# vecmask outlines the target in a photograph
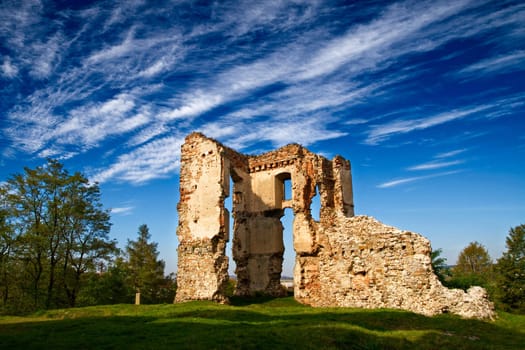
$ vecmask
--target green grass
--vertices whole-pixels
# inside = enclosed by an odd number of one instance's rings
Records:
[[[172,305],[118,305],[56,310],[37,313],[26,317],[0,316],[0,349],[292,349],[514,349],[525,349],[525,316],[501,313],[495,322],[462,319],[451,315],[428,317],[402,311],[385,309],[373,310],[342,308],[312,308],[298,304],[291,298],[272,299],[260,298],[250,300],[234,299],[231,305],[220,305],[209,302],[194,302]]]

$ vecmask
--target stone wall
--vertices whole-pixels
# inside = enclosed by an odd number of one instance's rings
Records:
[[[466,293],[461,290],[444,288],[432,270],[430,254],[431,250],[430,242],[422,236],[415,233],[400,230],[383,224],[373,218],[365,216],[357,216],[350,218],[333,216],[332,225],[321,227],[319,231],[321,248],[315,259],[311,257],[299,258],[298,268],[313,273],[312,277],[305,273],[304,284],[302,279],[296,289],[296,298],[301,302],[315,306],[344,306],[368,308],[394,308],[403,309],[426,315],[434,315],[447,312],[453,313],[466,317],[486,318],[490,319],[494,317],[494,311],[485,290],[479,287],[472,288]],[[309,288],[305,283],[318,279],[316,288]]]
[[[278,296],[286,293],[280,284],[284,247],[281,219],[285,208],[293,208],[293,248],[296,254],[294,273],[294,296],[300,302],[314,306],[337,306],[374,308],[383,307],[404,309],[427,315],[449,312],[467,317],[490,318],[494,316],[493,307],[482,288],[473,288],[466,293],[460,290],[450,290],[442,286],[433,272],[430,261],[430,242],[422,236],[387,226],[370,217],[354,215],[353,195],[350,162],[337,155],[332,161],[312,153],[300,145],[292,144],[258,156],[243,155],[199,133],[193,133],[187,137],[182,149],[180,183],[179,224],[177,232],[179,240],[176,302],[203,299],[225,301],[224,291],[228,277],[228,260],[225,249],[229,236],[229,214],[224,205],[225,198],[232,195],[232,215],[234,219],[232,256],[236,264],[237,285],[235,294],[244,296],[262,293]],[[313,220],[311,210],[312,198],[317,194],[321,197],[320,221]],[[291,180],[292,198],[285,198],[285,184]]]
[[[179,287],[174,301],[180,301],[200,299],[225,301],[223,290],[228,280],[228,259],[225,253],[225,246],[229,238],[229,214],[224,207],[224,200],[229,184],[226,177],[227,161],[223,155],[223,147],[214,141],[195,134],[188,137],[182,147],[180,177],[180,201],[178,205],[179,219],[177,234],[179,239],[177,280]]]

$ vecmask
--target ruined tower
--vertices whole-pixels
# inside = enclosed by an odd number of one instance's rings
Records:
[[[278,296],[284,292],[280,282],[284,249],[282,218],[286,207],[293,210],[293,248],[296,254],[294,272],[294,297],[300,302],[315,306],[387,307],[405,309],[429,315],[445,312],[452,312],[468,317],[491,318],[494,312],[483,288],[473,288],[468,293],[443,287],[432,271],[430,257],[431,248],[428,240],[417,234],[396,229],[367,216],[354,216],[353,195],[350,162],[338,155],[331,161],[295,143],[258,156],[243,155],[199,133],[193,133],[186,137],[181,154],[179,221],[177,232],[179,240],[176,302],[199,299],[225,301],[224,291],[228,280],[228,258],[225,251],[226,243],[233,239],[232,256],[236,264],[237,285],[235,293],[242,296],[260,293]],[[318,193],[320,197],[320,213],[318,221],[312,218],[311,207],[312,199]],[[229,219],[230,215],[223,202],[232,193],[233,237],[230,237]],[[291,182],[291,194],[286,193],[287,182]]]

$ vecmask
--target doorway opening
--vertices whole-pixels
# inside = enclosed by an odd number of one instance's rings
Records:
[[[283,249],[280,282],[287,290],[289,294],[293,292],[293,282],[295,259],[295,251],[293,243],[293,226],[294,216],[292,207],[293,189],[291,174],[287,172],[276,175],[276,207],[282,209],[282,215],[280,218],[282,230],[282,239]]]
[[[293,244],[293,224],[294,216],[292,208],[284,208],[284,214],[281,218],[281,222],[283,227],[283,242],[284,248],[282,268],[281,277],[281,281],[284,282],[290,280],[292,283],[294,274],[293,274],[296,256],[295,251]]]

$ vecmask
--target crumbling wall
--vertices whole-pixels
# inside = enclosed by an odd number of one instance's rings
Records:
[[[316,290],[299,284],[298,288],[301,302],[315,306],[337,306],[371,308],[395,308],[408,310],[426,315],[434,315],[447,312],[454,313],[465,317],[494,318],[494,309],[484,289],[476,287],[466,293],[461,290],[444,288],[432,271],[430,254],[431,250],[430,241],[418,234],[401,230],[383,224],[373,218],[365,216],[346,217],[334,216],[332,220],[333,224],[320,227],[319,235],[322,248],[314,259],[303,259],[301,267],[308,271],[316,271],[319,280]]]
[[[224,199],[229,192],[228,170],[229,166],[228,161],[223,155],[224,151],[222,146],[212,140],[201,137],[197,134],[192,134],[186,138],[186,142],[182,145],[180,177],[180,200],[178,205],[179,221],[177,233],[179,239],[178,254],[178,268],[177,277],[178,287],[175,302],[200,299],[225,301],[223,290],[228,280],[228,259],[225,253],[225,245],[229,238],[229,214],[224,206]]]
[[[374,308],[383,307],[404,309],[427,315],[449,312],[467,317],[492,318],[495,312],[483,288],[476,287],[466,292],[444,288],[432,271],[429,240],[420,235],[387,226],[370,217],[354,215],[353,195],[350,162],[337,155],[332,161],[312,153],[300,145],[292,144],[258,156],[243,155],[201,134],[195,133],[188,136],[182,147],[178,236],[180,242],[178,250],[177,301],[201,299],[225,301],[224,290],[228,277],[228,259],[224,248],[229,238],[229,215],[223,200],[232,193],[232,215],[234,219],[232,256],[236,263],[237,286],[235,293],[243,296],[261,293],[277,296],[286,293],[280,284],[284,249],[282,219],[285,208],[293,208],[293,248],[296,254],[294,273],[294,296],[300,302],[314,306],[337,306]],[[312,198],[317,194],[321,197],[320,221],[313,220],[311,210]],[[292,190],[291,198],[284,198],[284,184],[291,180]],[[230,190],[230,178],[234,188]]]

